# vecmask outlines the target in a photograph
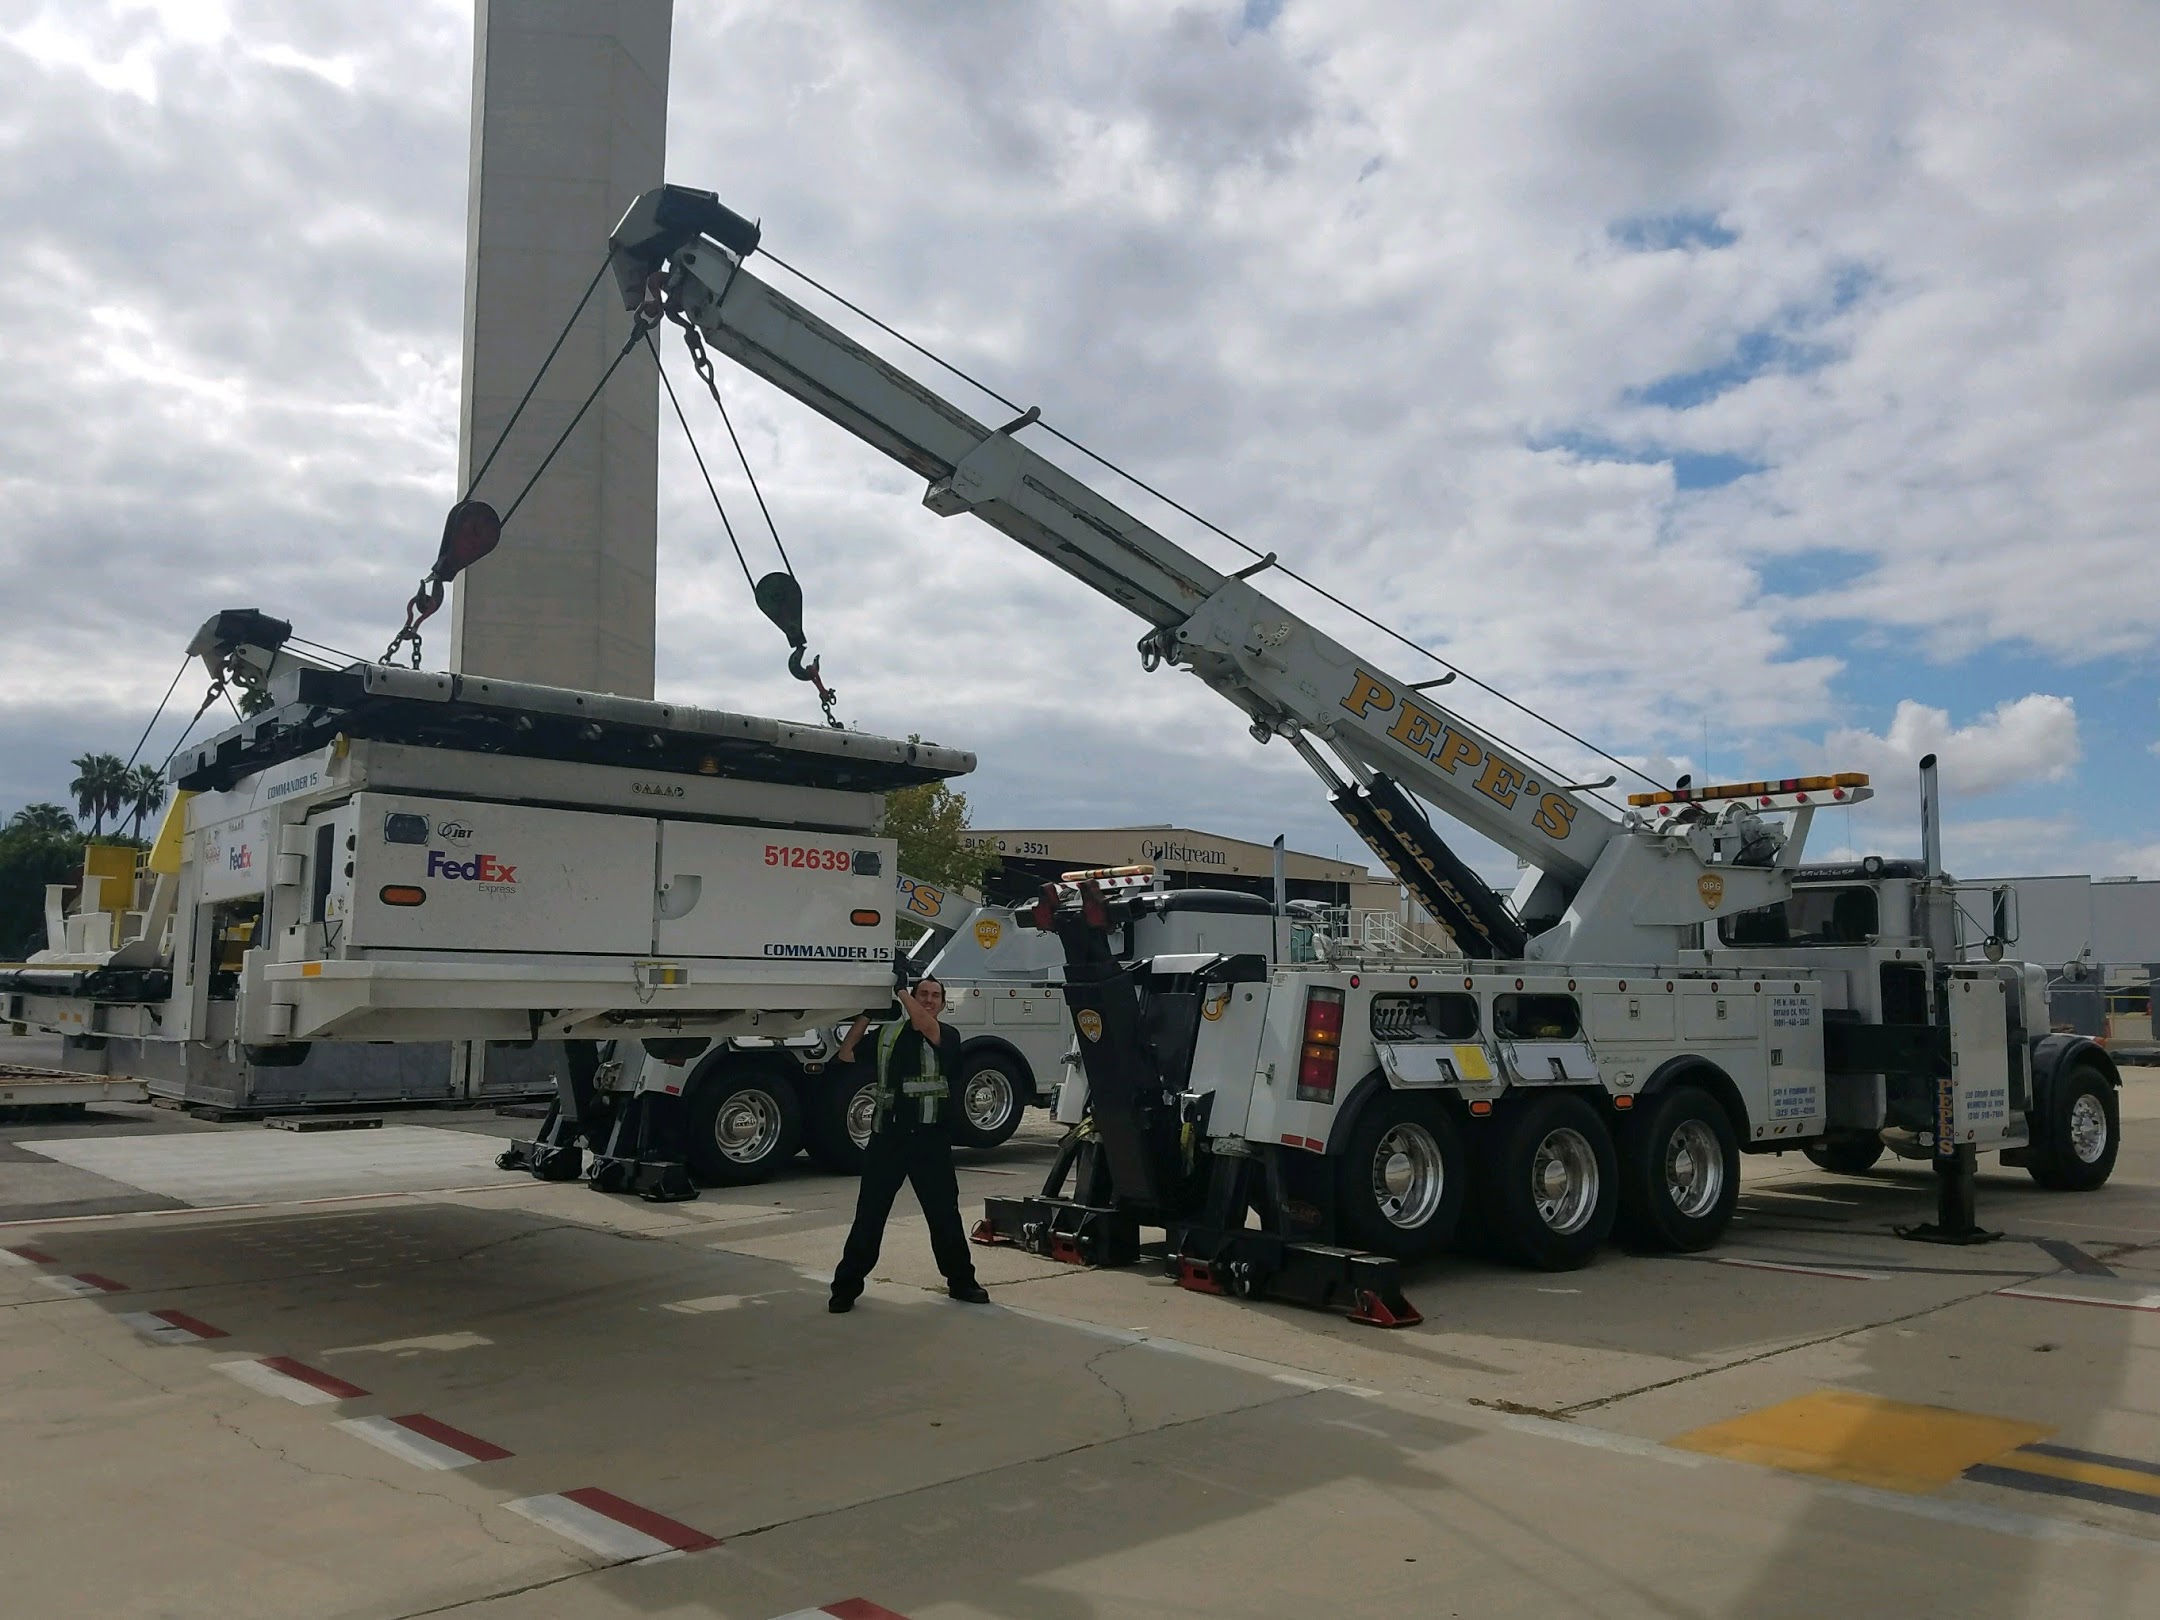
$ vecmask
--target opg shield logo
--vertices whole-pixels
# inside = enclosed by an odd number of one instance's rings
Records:
[[[428,857],[427,876],[453,881],[464,881],[495,885],[515,885],[515,866],[503,863],[493,855],[483,854],[461,859],[444,851],[431,849]]]
[[[1094,1009],[1083,1009],[1076,1014],[1076,1024],[1081,1034],[1091,1043],[1100,1041],[1102,1033],[1102,1020],[1099,1012]]]

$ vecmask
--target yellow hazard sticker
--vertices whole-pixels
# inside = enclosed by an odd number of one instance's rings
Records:
[[[1485,1050],[1477,1044],[1459,1044],[1452,1047],[1452,1062],[1459,1080],[1466,1082],[1490,1082],[1494,1077],[1494,1073]]]

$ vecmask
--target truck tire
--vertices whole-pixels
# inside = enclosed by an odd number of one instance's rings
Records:
[[[958,1146],[979,1149],[998,1148],[1017,1131],[1033,1093],[1020,1071],[1020,1065],[1002,1053],[987,1051],[964,1056],[957,1086],[953,1136]]]
[[[1439,1250],[1453,1239],[1469,1179],[1466,1153],[1453,1121],[1435,1097],[1387,1089],[1375,1096],[1360,1114],[1336,1168],[1337,1201],[1342,1226],[1352,1242],[1368,1250],[1400,1259],[1415,1259]]]
[[[812,1095],[806,1119],[808,1152],[821,1167],[838,1174],[860,1175],[874,1109],[875,1074],[868,1064],[849,1066],[832,1065]]]
[[[687,1156],[692,1171],[707,1184],[724,1186],[747,1185],[765,1181],[801,1147],[802,1107],[791,1078],[767,1067],[727,1066],[706,1072],[689,1096],[689,1137]]]
[[[1494,1154],[1482,1177],[1484,1210],[1495,1246],[1507,1258],[1538,1270],[1574,1270],[1589,1263],[1612,1232],[1618,1207],[1617,1161],[1611,1134],[1597,1111],[1581,1098],[1565,1091],[1528,1095],[1498,1133]]]
[[[2059,1191],[2090,1191],[2104,1185],[2112,1173],[2120,1140],[2119,1097],[2105,1073],[2089,1061],[2078,1061],[2063,1072],[2053,1089],[2027,1168],[2032,1180],[2044,1189]]]
[[[1855,1135],[1826,1138],[1804,1144],[1803,1155],[1820,1169],[1838,1174],[1855,1175],[1865,1173],[1881,1159],[1885,1149],[1880,1137]]]
[[[1714,1245],[1730,1223],[1739,1190],[1740,1156],[1737,1137],[1723,1106],[1698,1087],[1680,1084],[1641,1098],[1621,1126],[1616,1144],[1619,1179],[1619,1227],[1626,1242],[1639,1247],[1685,1253],[1699,1252]]]

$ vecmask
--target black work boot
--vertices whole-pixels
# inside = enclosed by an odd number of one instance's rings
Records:
[[[990,1302],[990,1294],[976,1281],[971,1280],[965,1283],[954,1283],[949,1285],[948,1290],[949,1297],[961,1302],[973,1304],[986,1304]]]

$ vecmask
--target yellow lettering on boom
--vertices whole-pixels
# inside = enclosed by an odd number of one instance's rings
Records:
[[[1458,765],[1477,766],[1485,759],[1484,750],[1453,728],[1448,727],[1438,748],[1433,755],[1434,761],[1441,769],[1452,774]]]
[[[1475,785],[1481,791],[1501,805],[1512,808],[1524,780],[1523,774],[1496,756],[1489,755],[1484,769]]]
[[[1341,701],[1341,706],[1360,718],[1364,717],[1375,707],[1383,711],[1393,709],[1396,704],[1396,694],[1384,684],[1360,669],[1355,675],[1351,693]]]
[[[1546,794],[1541,801],[1532,823],[1536,829],[1557,841],[1569,836],[1577,806],[1558,794]]]
[[[1396,722],[1388,728],[1388,735],[1418,754],[1429,756],[1432,745],[1443,729],[1440,720],[1413,700],[1405,700]]]

